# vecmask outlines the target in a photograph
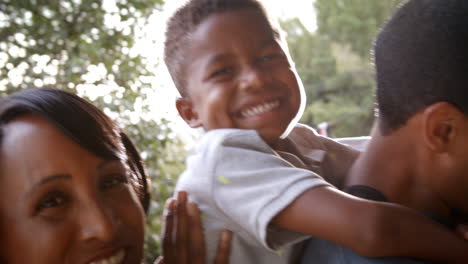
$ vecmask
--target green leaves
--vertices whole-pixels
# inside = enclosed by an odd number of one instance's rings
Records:
[[[402,0],[387,0],[383,1],[367,0],[316,0],[315,5],[317,12],[318,31],[313,33],[308,32],[297,19],[281,22],[282,26],[288,34],[288,42],[291,54],[304,85],[307,97],[307,106],[301,121],[314,127],[323,122],[328,122],[329,136],[338,137],[361,136],[369,133],[373,120],[374,94],[375,87],[374,70],[371,64],[370,52],[373,41],[379,29]]]
[[[326,36],[333,41],[350,46],[354,52],[364,58],[369,58],[373,40],[378,31],[379,27],[387,20],[389,16],[403,0],[387,0],[383,1],[367,0],[316,0],[315,5],[317,12],[317,16],[318,30],[320,34]]]

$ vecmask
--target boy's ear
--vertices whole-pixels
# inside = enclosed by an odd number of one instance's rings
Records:
[[[180,115],[190,127],[195,128],[201,127],[202,123],[198,116],[198,115],[193,107],[193,104],[190,98],[184,97],[176,99],[176,107]]]
[[[456,144],[457,133],[460,133],[461,123],[464,120],[463,115],[455,106],[445,102],[441,102],[432,105],[426,108],[423,113],[424,121],[423,130],[424,128],[424,139],[429,148],[437,152],[445,152],[450,150],[450,148]]]

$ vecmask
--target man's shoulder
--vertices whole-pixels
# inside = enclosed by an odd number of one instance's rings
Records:
[[[343,264],[423,264],[423,262],[409,258],[399,257],[393,257],[371,258],[362,256],[349,249],[332,242],[318,238],[313,238],[308,240],[304,250],[303,258],[301,264],[314,263]],[[355,196],[371,200],[382,201],[387,201],[386,197],[378,190],[369,186],[361,185],[354,185],[345,189],[345,191]]]
[[[391,257],[371,258],[362,256],[347,248],[338,245],[332,242],[316,238],[312,238],[307,242],[301,262],[301,264],[317,263],[338,264],[424,264],[424,262],[409,258],[401,257]]]

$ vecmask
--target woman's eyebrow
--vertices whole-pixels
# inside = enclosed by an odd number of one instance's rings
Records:
[[[115,160],[105,160],[98,164],[96,168],[97,172],[98,171],[102,170],[109,166],[114,165],[125,166],[123,162],[122,161],[118,159],[113,159]]]
[[[26,192],[25,196],[27,196],[35,190],[41,186],[53,181],[62,180],[69,180],[73,177],[69,174],[57,174],[49,176],[48,176],[42,179],[36,183]]]

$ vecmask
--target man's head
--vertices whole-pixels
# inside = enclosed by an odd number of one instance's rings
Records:
[[[413,173],[411,177],[418,180],[418,188],[423,189],[452,210],[457,210],[468,216],[468,213],[468,122],[468,0],[410,0],[396,12],[392,18],[384,27],[377,38],[375,46],[375,60],[377,76],[377,99],[379,114],[379,128],[385,142],[391,142],[384,146],[399,150],[386,152],[396,153],[407,162]]]
[[[377,98],[380,124],[380,128],[383,134],[388,134],[404,125],[408,119],[425,108],[437,102],[448,102],[464,113],[468,113],[468,1],[462,0],[416,0],[409,2],[397,11],[393,17],[385,26],[380,33],[375,44],[375,60],[377,75]]]
[[[178,112],[191,127],[202,127],[206,130],[221,128],[255,129],[268,143],[273,144],[294,125],[302,112],[304,92],[302,86],[290,59],[287,48],[278,31],[259,2],[255,0],[192,0],[176,12],[168,23],[165,47],[165,61],[175,83],[182,96],[177,102]]]

